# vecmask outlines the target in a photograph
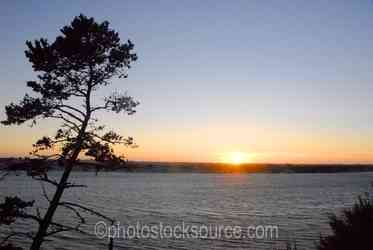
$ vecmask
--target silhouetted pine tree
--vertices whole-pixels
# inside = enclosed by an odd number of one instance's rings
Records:
[[[54,195],[50,199],[44,191],[44,197],[48,200],[49,206],[45,214],[38,214],[33,217],[27,217],[39,223],[38,231],[33,237],[32,250],[39,249],[46,237],[62,231],[75,230],[79,231],[79,225],[85,222],[79,211],[90,212],[111,219],[79,204],[65,202],[60,199],[67,188],[82,187],[69,182],[69,177],[72,169],[78,162],[78,158],[81,152],[99,162],[110,162],[116,164],[124,163],[124,158],[115,155],[112,148],[112,144],[134,145],[131,137],[125,138],[112,131],[105,131],[105,127],[97,124],[96,113],[100,111],[111,111],[118,113],[133,114],[138,103],[132,97],[125,94],[114,93],[105,98],[102,103],[98,105],[92,101],[95,91],[108,86],[113,77],[126,78],[130,64],[138,58],[133,52],[134,46],[131,41],[122,43],[117,32],[111,29],[108,22],[97,23],[94,19],[81,15],[74,18],[70,25],[64,27],[60,30],[62,34],[51,43],[42,38],[33,42],[27,41],[27,49],[25,53],[37,75],[37,81],[27,81],[27,86],[32,89],[35,95],[27,95],[17,104],[12,103],[6,107],[6,119],[1,123],[5,125],[22,124],[30,120],[33,125],[39,119],[55,119],[61,122],[61,126],[57,130],[55,136],[46,136],[38,140],[34,145],[33,156],[43,159],[31,168],[29,173],[33,178],[56,187]],[[52,221],[56,210],[60,206],[64,206],[76,214],[80,219],[79,224],[74,227],[58,224]],[[48,160],[53,158],[58,160],[64,166],[64,171],[59,182],[48,177]],[[44,152],[52,152],[49,156]]]

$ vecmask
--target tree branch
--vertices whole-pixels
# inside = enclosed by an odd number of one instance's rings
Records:
[[[42,189],[43,195],[50,204],[51,201],[48,195],[47,194],[44,183],[42,182],[40,182]]]
[[[32,179],[33,177],[36,181],[37,180],[49,183],[55,186],[55,187],[59,187],[57,186],[59,185],[57,181],[53,180],[50,179],[46,173],[45,172],[42,176],[38,175],[40,176],[32,176]]]
[[[92,214],[105,219],[113,223],[115,222],[115,220],[104,215],[92,209],[79,204],[74,203],[70,202],[60,202],[59,205],[66,206],[76,207],[88,212],[90,212]]]
[[[39,154],[35,152],[30,152],[32,155],[37,157],[43,159],[47,160],[52,158],[55,157],[59,157],[63,156],[61,154],[57,154],[45,155]]]
[[[87,186],[88,185],[84,185],[74,184],[66,183],[65,188],[86,188]]]
[[[80,214],[78,210],[71,206],[64,204],[60,204],[60,206],[64,207],[74,212],[76,215],[80,220],[82,224],[85,224],[86,222],[85,218]]]
[[[109,105],[108,107],[107,103],[103,106],[98,106],[91,109],[91,112],[95,112],[95,111],[108,109]]]
[[[64,225],[59,223],[53,222],[51,222],[51,225],[55,227],[57,227],[60,229],[56,229],[46,233],[45,236],[46,237],[65,231],[75,231],[84,234],[88,234],[78,228],[82,225],[81,224],[80,222],[76,227],[72,227]]]
[[[59,106],[59,107],[66,108],[67,108],[74,111],[78,113],[84,117],[85,115],[82,111],[72,106],[64,104],[60,105]]]
[[[12,237],[17,236],[22,236],[32,239],[33,237],[34,236],[30,233],[17,232],[13,232],[11,233],[4,238],[3,239],[0,243],[0,246],[4,245],[7,241],[9,241]]]
[[[55,109],[61,112],[66,114],[80,122],[83,123],[83,120],[70,112],[62,109],[62,108],[57,106],[56,108],[55,106]]]
[[[80,127],[74,122],[66,118],[61,114],[57,115],[52,115],[47,117],[58,119],[61,119],[67,123],[72,125],[75,129],[75,131],[79,131],[80,129]],[[68,127],[72,128],[71,126]]]

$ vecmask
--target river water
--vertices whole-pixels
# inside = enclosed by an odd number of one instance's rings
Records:
[[[340,213],[343,208],[351,206],[361,194],[371,190],[370,184],[373,179],[373,173],[302,174],[246,174],[148,173],[101,172],[98,176],[91,172],[72,172],[72,182],[88,185],[87,188],[68,189],[62,198],[66,201],[78,202],[116,219],[116,226],[109,232],[119,232],[115,240],[115,249],[267,249],[284,248],[286,242],[296,242],[298,249],[314,249],[319,236],[329,234],[328,214],[332,212]],[[103,220],[92,215],[87,215],[87,222],[82,227],[88,234],[64,232],[52,237],[50,242],[45,243],[44,249],[107,249],[107,239],[100,239],[95,233],[95,226]],[[47,204],[42,195],[42,190],[39,182],[33,180],[29,177],[22,175],[20,176],[10,176],[0,182],[0,192],[1,198],[8,195],[17,195],[26,200],[36,200],[35,204],[42,212]],[[176,226],[196,226],[203,233],[209,228],[226,230],[219,238],[200,234],[197,237],[189,232],[176,235],[166,234],[161,236],[161,227],[176,231]],[[249,226],[253,226],[255,230],[262,226],[277,226],[279,238],[266,236],[261,238],[252,234],[248,237]],[[62,208],[57,211],[56,221],[71,225],[78,219],[72,211]],[[136,238],[133,233],[124,239],[125,228],[137,230],[144,228],[148,230],[150,226],[155,226],[158,231],[156,235],[143,234]],[[28,221],[20,221],[13,226],[13,230],[28,232],[36,228]],[[27,248],[29,240],[15,237],[14,242]],[[102,227],[96,227],[96,233],[107,233],[109,229]],[[0,233],[3,237],[8,232],[9,228],[1,225]],[[232,228],[240,228],[240,234],[232,237]],[[59,178],[60,172],[56,171],[51,174],[51,178]],[[53,188],[47,186],[47,192],[52,194]],[[36,210],[31,208],[30,213]]]

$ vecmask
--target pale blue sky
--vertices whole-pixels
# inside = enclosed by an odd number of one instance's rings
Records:
[[[187,134],[191,131],[214,131],[209,137],[198,136],[195,143],[216,152],[206,144],[213,137],[228,138],[229,149],[259,153],[304,153],[294,151],[295,146],[272,150],[270,145],[257,143],[249,140],[261,140],[260,136],[254,137],[253,128],[265,128],[276,134],[289,131],[300,140],[317,135],[327,135],[335,138],[350,138],[355,154],[368,155],[373,148],[373,1],[368,1],[217,1],[88,1],[3,1],[0,10],[0,30],[2,39],[0,43],[0,79],[0,110],[9,102],[21,97],[26,92],[25,81],[33,79],[31,68],[24,55],[25,40],[43,37],[53,40],[58,33],[58,29],[71,21],[74,16],[81,13],[94,17],[99,21],[108,20],[125,41],[128,37],[134,42],[139,58],[121,85],[117,80],[113,88],[126,89],[141,102],[137,114],[129,119],[121,119],[121,129],[139,139],[139,145],[150,146],[145,140],[165,137],[169,140],[179,133]],[[105,122],[117,127],[117,118],[113,116],[103,116]],[[2,128],[4,134],[14,134],[20,128]],[[201,157],[190,155],[193,160],[213,160],[211,156]],[[343,155],[343,148],[330,149]],[[238,136],[233,132],[237,128],[243,136]],[[181,152],[189,149],[185,145],[180,147]],[[26,127],[22,126],[23,133],[29,133]],[[213,130],[221,126],[229,129]],[[335,148],[336,140],[329,146]],[[345,161],[343,157],[334,161]],[[159,141],[153,141],[155,148]],[[141,159],[141,153],[134,158]],[[306,152],[311,157],[313,152]],[[2,111],[0,118],[5,117]],[[238,148],[234,149],[235,141]]]

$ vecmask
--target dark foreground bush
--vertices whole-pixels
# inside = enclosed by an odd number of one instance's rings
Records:
[[[354,250],[352,249],[361,250],[369,250],[373,249],[373,202],[367,194],[366,197],[360,197],[357,203],[352,208],[344,210],[341,216],[331,215],[329,221],[332,231],[332,235],[325,237],[321,237],[318,247],[319,250]]]

